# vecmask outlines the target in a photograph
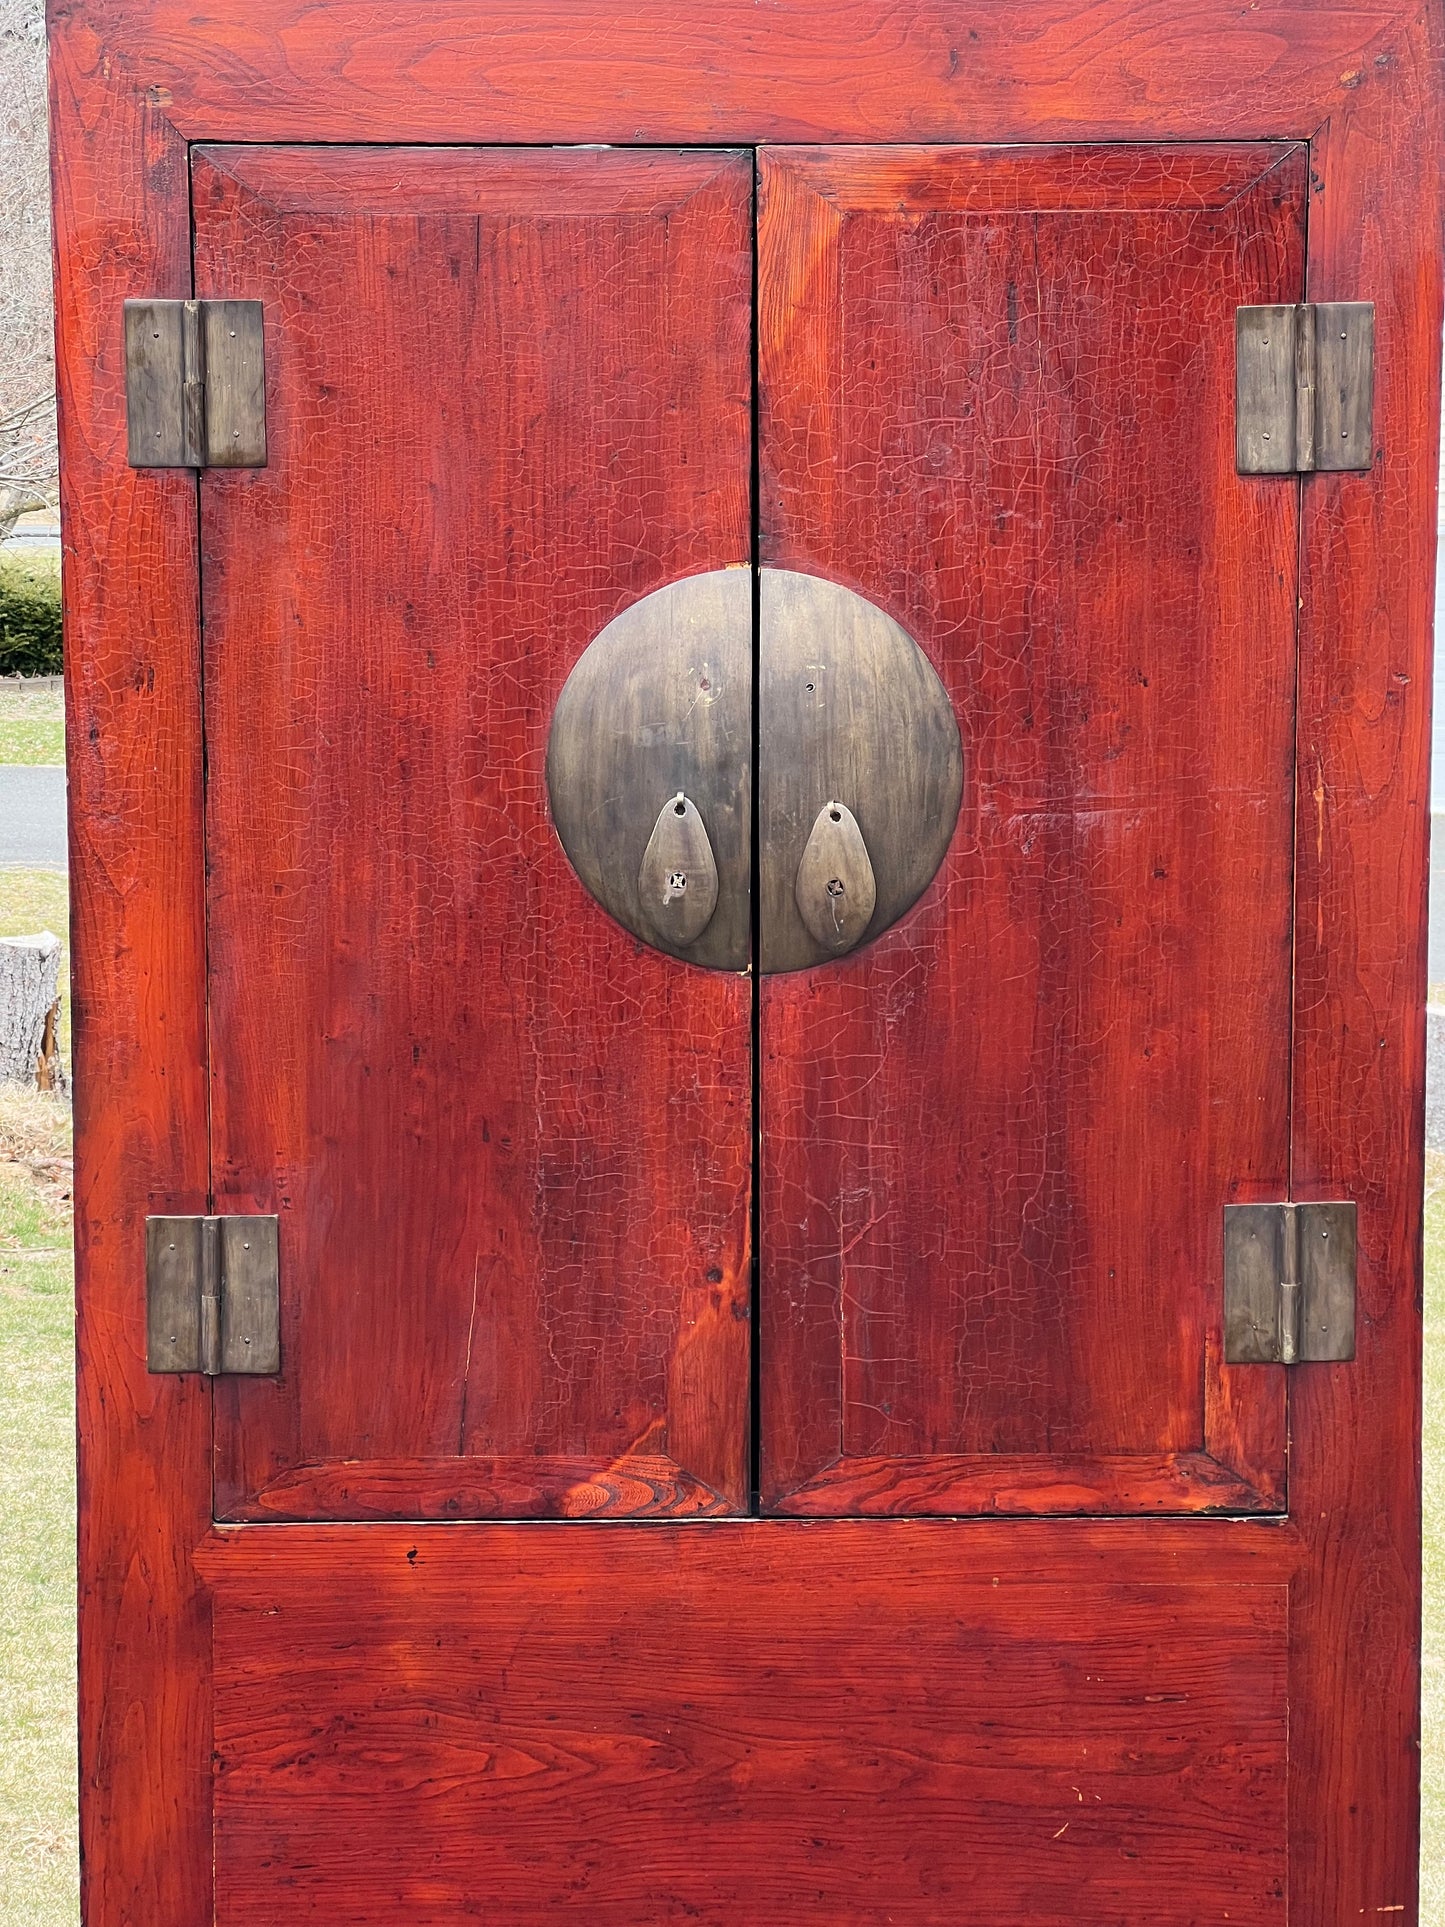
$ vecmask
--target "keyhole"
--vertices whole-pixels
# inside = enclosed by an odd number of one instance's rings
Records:
[[[845,885],[841,879],[833,878],[826,885],[827,894],[832,898],[837,899],[845,894]]]
[[[668,881],[668,888],[670,892],[680,894],[687,888],[687,878],[685,873],[674,871],[669,874]]]

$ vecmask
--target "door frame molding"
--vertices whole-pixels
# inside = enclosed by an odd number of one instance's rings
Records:
[[[1292,1375],[1291,1525],[1137,1521],[1159,1560],[1223,1560],[1227,1542],[1291,1547],[1291,1917],[1333,1922],[1397,1905],[1414,1918],[1418,1748],[1420,1280],[1430,655],[1441,315],[1441,19],[1429,9],[1373,0],[1343,12],[1320,0],[1184,0],[1116,6],[1017,0],[971,17],[949,0],[783,0],[760,15],[751,1],[571,0],[565,9],[446,0],[421,12],[396,0],[225,0],[202,18],[176,0],[53,0],[51,40],[75,973],[80,1472],[82,1841],[88,1927],[194,1927],[211,1917],[209,1601],[192,1559],[211,1529],[210,1386],[145,1372],[144,1216],[208,1208],[197,484],[191,473],[127,468],[122,300],[191,295],[188,145],[202,141],[708,144],[1309,139],[1313,168],[1307,259],[1311,299],[1372,299],[1377,319],[1376,467],[1302,485],[1292,1196],[1358,1200],[1359,1357]],[[830,1535],[858,1525],[768,1521],[695,1529],[804,1534],[825,1561]]]

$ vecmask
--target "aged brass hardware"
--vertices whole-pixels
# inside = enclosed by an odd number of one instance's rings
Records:
[[[1240,307],[1236,315],[1236,462],[1242,475],[1369,469],[1373,460],[1374,313],[1373,303],[1334,302]]]
[[[829,961],[880,935],[903,916],[928,887],[948,851],[960,809],[964,769],[960,733],[949,696],[921,648],[892,617],[848,587],[803,573],[764,568],[760,579],[759,808],[761,966],[764,972],[790,971]],[[840,948],[821,939],[803,910],[798,888],[803,853],[828,802],[845,803],[873,877],[874,901],[863,930]],[[837,868],[822,880],[848,880]]]
[[[683,951],[695,943],[711,920],[718,898],[718,874],[706,829],[698,810],[681,791],[661,809],[641,863],[637,888],[643,909],[657,933],[672,946]]]
[[[135,467],[263,467],[267,462],[262,305],[258,300],[127,300],[124,311],[129,465]]]
[[[146,1219],[148,1370],[154,1373],[273,1374],[280,1371],[278,1221],[274,1215],[236,1215],[224,1216],[153,1216]]]
[[[855,818],[845,805],[831,800],[820,811],[804,848],[795,883],[795,898],[804,923],[816,942],[834,955],[841,955],[861,941],[875,910],[876,884],[867,849]]]
[[[587,891],[639,940],[693,963],[728,970],[746,970],[750,951],[749,867],[751,827],[752,579],[742,566],[681,579],[651,593],[618,614],[580,655],[558,699],[547,746],[546,777],[553,821],[565,853]],[[675,866],[689,875],[685,892],[663,905],[650,863],[664,831],[658,801],[683,798],[707,844],[713,907],[694,927],[694,873],[685,854]]]
[[[548,744],[547,781],[554,825],[578,878],[602,906],[644,942],[691,962],[736,971],[749,967],[753,577],[742,567],[689,577],[654,592],[615,617],[580,656],[558,699]],[[963,777],[962,745],[949,696],[920,648],[889,615],[844,585],[800,573],[766,568],[759,571],[759,904],[762,971],[788,971],[835,960],[895,923],[927,888],[946,852],[959,814]]]
[[[1352,1359],[1355,1345],[1356,1205],[1351,1201],[1226,1206],[1224,1211],[1225,1361],[1231,1363],[1295,1363]]]

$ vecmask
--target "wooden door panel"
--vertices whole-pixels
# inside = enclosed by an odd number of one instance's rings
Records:
[[[949,1927],[968,1919],[999,1927],[1189,1927],[1206,1920],[1270,1927],[1285,1920],[1287,1586],[1229,1546],[1103,1541],[997,1542],[968,1526],[871,1522],[543,1532],[524,1527],[335,1529],[218,1535],[200,1559],[215,1596],[217,1927],[268,1927],[284,1915],[365,1927],[439,1927],[475,1915],[499,1927],[530,1927],[568,1916],[611,1927],[680,1921],[765,1927]]]
[[[270,464],[202,479],[212,1113],[218,1207],[278,1209],[282,1225],[282,1377],[217,1384],[216,1511],[229,1518],[654,1514],[726,1511],[746,1502],[751,1021],[745,979],[686,968],[635,943],[583,892],[547,818],[542,757],[556,695],[584,646],[624,606],[675,577],[750,560],[751,160],[724,153],[212,148],[194,157],[197,293],[265,301]]]
[[[961,820],[942,871],[908,919],[842,964],[762,984],[762,1482],[767,1505],[799,1513],[1270,1510],[1284,1505],[1283,1375],[1221,1365],[1221,1207],[1287,1194],[1298,506],[1293,484],[1261,488],[1233,472],[1233,324],[1236,305],[1302,295],[1306,150],[1266,144],[1185,148],[769,150],[762,161],[759,265],[763,561],[843,581],[893,614],[933,661],[958,711],[966,763]]]

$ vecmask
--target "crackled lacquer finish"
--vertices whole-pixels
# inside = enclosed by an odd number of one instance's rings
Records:
[[[266,301],[271,406],[268,468],[202,483],[213,1132],[221,1206],[244,1195],[281,1214],[283,1375],[224,1387],[216,1405],[219,1516],[510,1516],[717,1512],[745,1500],[749,1035],[746,982],[681,967],[620,931],[576,881],[550,823],[543,772],[548,723],[564,680],[588,642],[620,608],[671,578],[748,557],[751,163],[729,156],[209,150],[194,160],[197,288],[211,296],[243,288]]]
[[[565,1910],[587,1917],[589,1860],[617,1833],[655,1858],[657,1830],[625,1833],[638,1770],[704,1760],[650,1788],[649,1817],[680,1797],[683,1871],[701,1828],[716,1883],[627,1890],[627,1927],[767,1914],[729,1883],[740,1797],[765,1826],[752,1866],[794,1880],[772,1918],[882,1927],[895,1897],[974,1846],[1000,1886],[922,1903],[935,1919],[988,1918],[1019,1881],[1018,1772],[999,1803],[908,1804],[921,1749],[878,1798],[901,1735],[928,1722],[935,1670],[955,1686],[973,1617],[940,1634],[971,1573],[1012,1589],[1020,1640],[1057,1659],[1039,1706],[1055,1746],[1095,1710],[1093,1665],[1053,1636],[1074,1594],[1093,1587],[1179,1587],[1188,1638],[1153,1648],[1138,1737],[1149,1748],[1191,1719],[1202,1672],[1177,1685],[1173,1659],[1225,1627],[1237,1664],[1169,1764],[1181,1826],[1107,1842],[1115,1882],[1069,1893],[1070,1925],[1156,1919],[1161,1889],[1199,1915],[1276,1919],[1281,1898],[1249,1885],[1253,1914],[1222,1895],[1230,1863],[1277,1866],[1296,1922],[1415,1921],[1417,1889],[1420,1241],[1430,624],[1441,323],[1441,11],[1404,0],[1006,0],[970,12],[951,0],[565,0],[212,0],[53,0],[50,8],[75,974],[82,1876],[86,1927],[194,1927],[247,1905],[274,1876],[268,1920],[295,1910],[287,1870],[216,1852],[214,1793],[226,1827],[284,1819],[261,1772],[248,1822],[243,1767],[263,1752],[260,1662],[274,1641],[326,1652],[338,1722],[315,1733],[278,1705],[268,1728],[320,1826],[293,1837],[297,1875],[324,1853],[331,1878],[310,1891],[316,1921],[386,1917],[394,1864],[356,1851],[375,1829],[401,1849],[460,1791],[436,1746],[473,1719],[411,1733],[428,1772],[347,1750],[345,1717],[393,1715],[422,1671],[421,1628],[445,1642],[425,1690],[437,1702],[482,1649],[505,1666],[517,1618],[486,1589],[506,1526],[435,1527],[458,1563],[447,1609],[392,1616],[390,1647],[354,1638],[378,1609],[362,1568],[395,1556],[397,1598],[428,1560],[427,1542],[381,1525],[226,1529],[238,1600],[258,1601],[249,1635],[228,1621],[224,1578],[195,1552],[212,1516],[211,1385],[145,1372],[144,1215],[206,1210],[209,1184],[197,487],[193,474],[127,468],[122,302],[192,294],[190,147],[205,142],[618,144],[1309,141],[1308,293],[1376,304],[1374,467],[1302,484],[1291,1192],[1359,1203],[1359,1346],[1351,1364],[1304,1367],[1290,1378],[1290,1520],[750,1521],[516,1529],[535,1558],[566,1537],[540,1580],[503,1550],[500,1583],[568,1628],[574,1562],[616,1552],[587,1588],[627,1689],[602,1705],[560,1649],[543,1683],[601,1724],[623,1711],[657,1719],[641,1746],[623,1728],[601,1773],[575,1725],[580,1775],[524,1812],[529,1867],[571,1861]],[[1216,1594],[1262,1565],[1288,1595],[1288,1808],[1232,1774],[1245,1689],[1274,1691],[1271,1650]],[[834,1610],[876,1633],[839,1674],[835,1642],[760,1638]],[[1063,1892],[1083,1801],[1071,1790],[1031,1860]],[[840,1714],[834,1677],[872,1717],[847,1755],[820,1758],[811,1720]],[[925,1556],[935,1593],[926,1680],[910,1684],[913,1578]],[[545,1754],[556,1698],[509,1755],[482,1755],[473,1786]],[[766,1754],[709,1749],[709,1733],[796,1719]],[[828,1831],[815,1826],[820,1797],[840,1775],[861,1795]],[[479,1901],[454,1858],[441,1902],[451,1918]],[[447,1838],[496,1864],[506,1850],[464,1819]],[[731,1651],[743,1650],[750,1702],[729,1728]],[[1149,1638],[1140,1615],[1114,1590],[1100,1617]],[[218,1757],[212,1686],[218,1655],[223,1734],[255,1745]],[[741,1624],[718,1616],[742,1566]],[[1285,1839],[1272,1861],[1255,1828],[1275,1824]],[[1112,1671],[1112,1706],[1143,1681]],[[1017,1731],[996,1699],[992,1735]],[[674,1672],[690,1703],[662,1699]],[[715,1560],[688,1557],[716,1532]]]
[[[1242,1379],[1219,1365],[1219,1225],[1225,1201],[1282,1195],[1287,1182],[1297,498],[1292,484],[1263,488],[1234,474],[1232,405],[1234,306],[1298,298],[1303,280],[1304,148],[1263,145],[1206,149],[768,153],[761,176],[760,290],[765,561],[846,581],[895,616],[938,669],[961,724],[966,780],[960,820],[942,869],[910,917],[843,964],[763,987],[762,1260],[763,1484],[767,1503],[802,1511],[1268,1510],[1283,1504],[1283,1394],[1276,1376]]]

